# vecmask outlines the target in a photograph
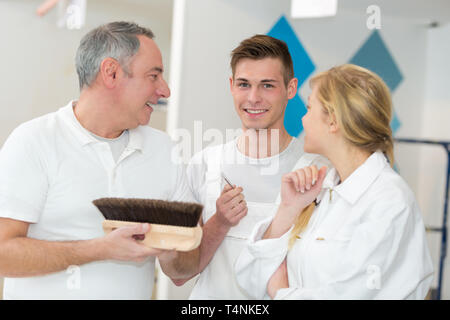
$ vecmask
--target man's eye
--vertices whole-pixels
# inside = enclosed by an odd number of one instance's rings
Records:
[[[150,76],[152,80],[156,80],[158,77],[158,75],[156,74],[150,74]]]
[[[267,89],[269,88],[273,88],[274,86],[270,84],[263,84],[263,87]]]
[[[249,85],[248,83],[238,83],[238,87],[246,88],[250,86]]]

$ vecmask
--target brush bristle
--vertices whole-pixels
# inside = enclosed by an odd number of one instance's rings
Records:
[[[203,208],[202,204],[194,203],[147,199],[123,198],[101,198],[93,201],[93,203],[100,211],[106,219],[111,220],[128,221],[144,223],[158,224],[188,227],[194,227],[198,224]]]

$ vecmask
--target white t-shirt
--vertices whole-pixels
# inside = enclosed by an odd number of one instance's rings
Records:
[[[171,159],[174,145],[167,134],[144,125],[129,131],[129,143],[116,163],[108,143],[97,140],[80,125],[73,112],[73,102],[57,111],[29,121],[16,128],[5,143],[0,153],[0,216],[30,222],[27,237],[51,241],[85,240],[104,236],[101,224],[104,218],[92,203],[94,199],[105,197],[119,197],[152,198],[179,201],[193,201],[183,167]],[[154,258],[150,258],[141,263],[112,261],[98,261],[48,275],[24,278],[6,278],[4,282],[4,299],[149,299],[152,293],[154,278]]]
[[[293,138],[287,148],[277,155],[260,159],[247,157],[238,150],[237,145],[237,139],[223,145],[224,160],[222,159],[222,169],[224,174],[231,183],[242,187],[246,201],[256,202],[271,203],[275,202],[280,190],[282,175],[290,172],[296,163],[304,153],[303,148],[303,142],[297,138]],[[194,195],[198,202],[205,203],[205,184],[207,165],[204,159],[205,155],[212,148],[207,148],[193,156],[189,164],[187,170],[189,184]]]
[[[94,133],[89,132],[91,135],[100,141],[103,141],[108,143],[110,147],[114,160],[117,162],[128,144],[129,140],[129,130],[124,130],[120,136],[119,137],[110,139],[95,135]]]

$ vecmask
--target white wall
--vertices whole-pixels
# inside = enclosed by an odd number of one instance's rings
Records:
[[[0,80],[0,147],[13,129],[23,122],[43,114],[54,111],[67,103],[71,99],[77,98],[79,93],[77,77],[74,64],[75,53],[81,37],[91,29],[101,24],[117,20],[126,20],[136,22],[152,29],[156,35],[155,40],[161,49],[166,69],[165,77],[168,77],[170,67],[169,62],[170,52],[172,0],[157,1],[159,6],[151,2],[132,0],[128,1],[114,0],[102,0],[88,1],[86,24],[81,30],[70,30],[56,28],[57,7],[42,19],[35,14],[36,7],[43,1],[11,0],[2,0],[0,4],[0,27],[2,39],[2,44],[0,54],[0,69],[2,73]],[[165,127],[165,114],[155,111],[151,124],[163,130]]]
[[[231,71],[229,67],[230,52],[242,40],[257,33],[267,33],[282,14],[286,16],[316,66],[316,72],[327,69],[331,66],[348,62],[373,31],[366,28],[367,15],[365,8],[353,9],[338,7],[338,16],[331,18],[296,20],[290,18],[290,0],[188,0],[177,0],[185,6],[182,29],[183,39],[180,74],[179,98],[169,104],[171,120],[179,128],[185,128],[193,132],[193,122],[201,119],[204,131],[209,128],[217,128],[224,132],[228,128],[240,128],[239,119],[235,114],[228,81]],[[421,137],[426,127],[424,120],[428,119],[429,92],[425,98],[425,76],[429,60],[437,59],[426,50],[429,44],[429,29],[415,19],[396,16],[381,8],[382,19],[380,33],[396,62],[404,78],[393,95],[393,104],[402,124],[396,135],[400,137]],[[428,192],[429,186],[422,190],[418,189],[426,172],[420,170],[420,151],[413,157],[415,151],[408,146],[398,146],[396,152],[397,164],[402,174],[415,192]],[[191,287],[181,288],[169,286],[168,297],[184,298]],[[438,125],[441,136],[449,139],[448,126],[442,117]],[[311,90],[305,84],[299,91],[304,102]],[[450,62],[443,60],[449,56],[448,52],[441,57],[443,63],[448,66]],[[430,40],[436,47],[439,40],[443,41],[444,35],[435,40]],[[441,64],[435,66],[437,73],[442,74]],[[435,112],[442,112],[445,106],[435,108]],[[430,214],[428,208],[423,207],[424,214]],[[432,202],[437,200],[431,193]],[[442,83],[450,83],[447,78]],[[433,128],[433,122],[428,121]]]

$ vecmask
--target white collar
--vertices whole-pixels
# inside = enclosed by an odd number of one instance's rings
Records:
[[[332,168],[327,174],[322,186],[322,190],[316,200],[320,202],[328,189],[332,189],[337,192],[340,196],[352,205],[362,196],[379,175],[384,168],[388,165],[386,158],[381,151],[375,152],[360,166],[342,183],[338,185],[339,179],[336,169]]]
[[[58,113],[71,131],[83,147],[92,143],[99,143],[100,141],[90,134],[88,130],[83,127],[79,122],[74,113],[73,107],[76,102],[74,99],[65,106],[59,109]],[[129,129],[129,141],[127,147],[128,149],[137,150],[143,151],[143,139],[138,127],[134,129]]]

